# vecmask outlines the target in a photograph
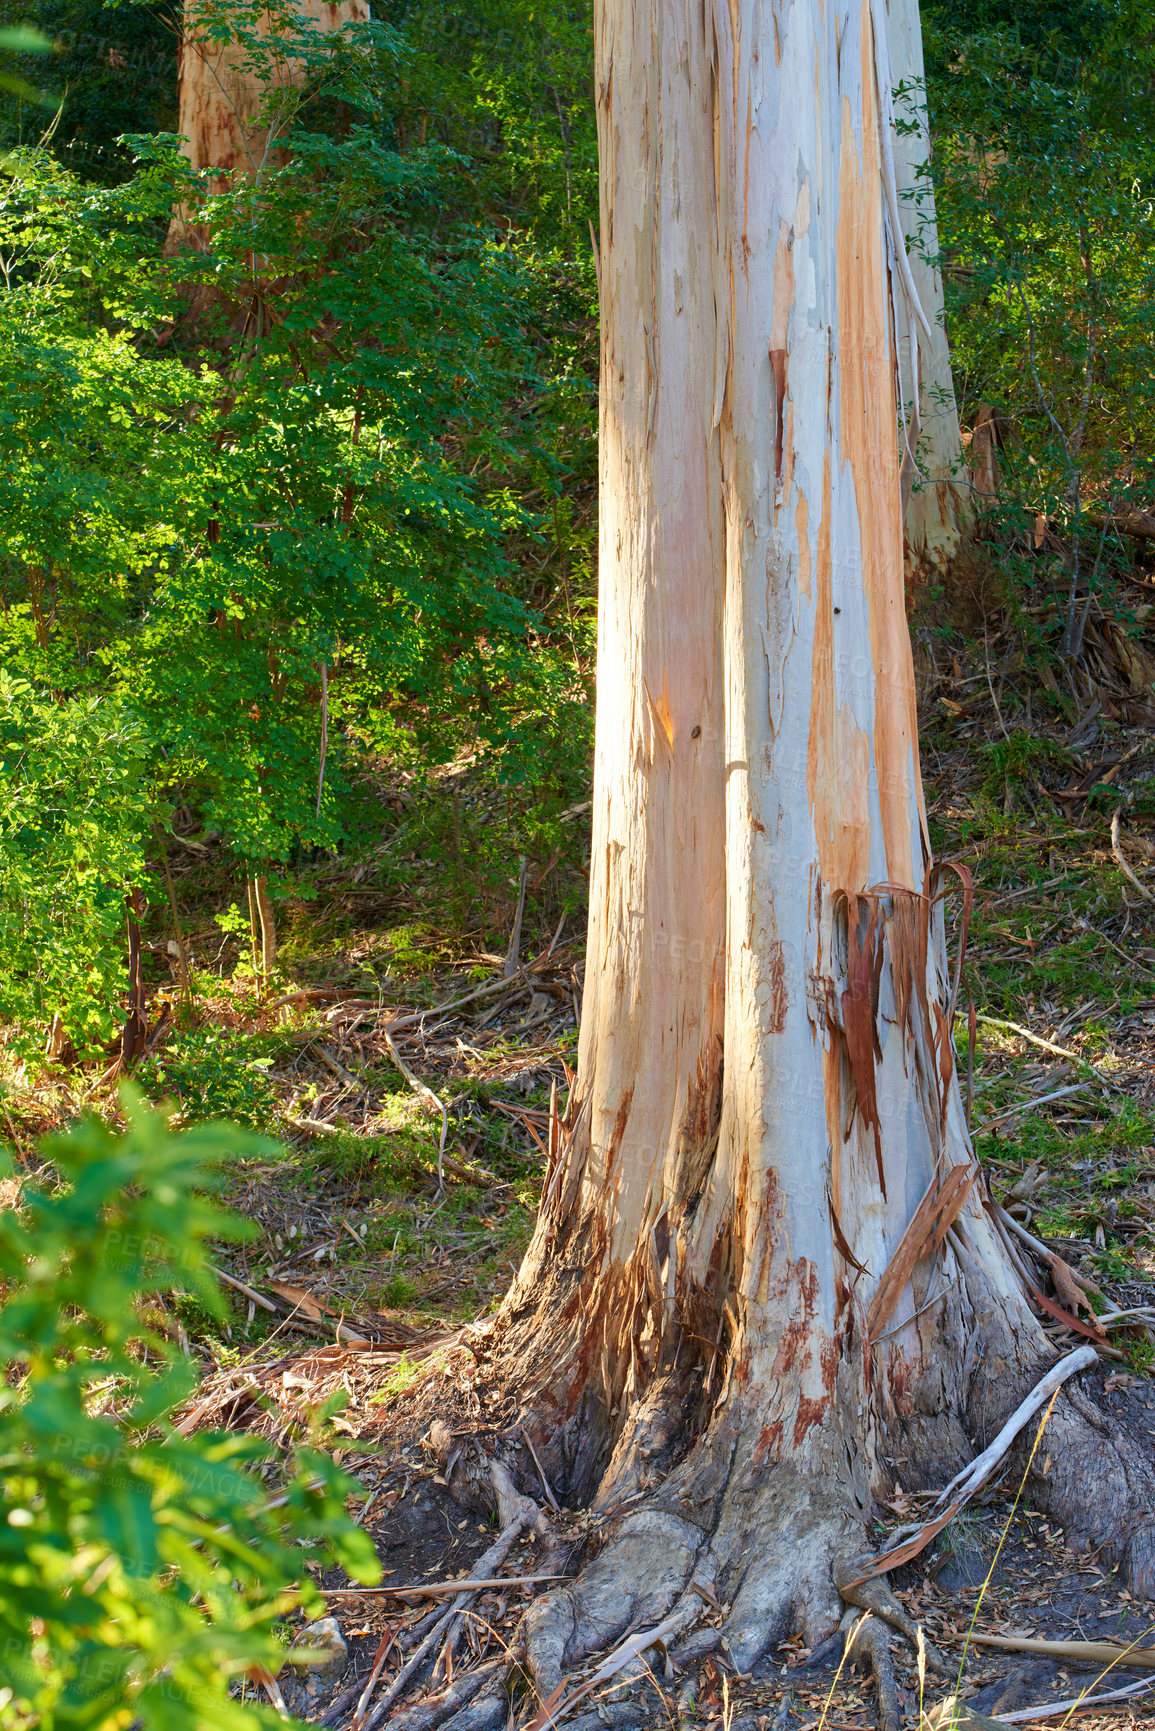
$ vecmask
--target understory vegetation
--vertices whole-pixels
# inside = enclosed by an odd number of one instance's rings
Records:
[[[335,47],[305,43],[306,79],[277,109],[278,145],[257,179],[219,190],[177,150],[177,16],[168,6],[3,3],[0,24],[39,26],[53,52],[7,37],[0,192],[0,1136],[12,1152],[0,1189],[0,1474],[9,1511],[0,1535],[0,1725],[246,1725],[266,1716],[289,1632],[324,1610],[324,1569],[371,1584],[380,1565],[359,1513],[391,1402],[503,1294],[528,1240],[550,1154],[551,1105],[570,1089],[581,1016],[596,624],[597,180],[590,7],[563,0],[398,0]],[[955,1042],[991,1191],[1081,1277],[1047,1325],[1060,1345],[1092,1338],[1127,1382],[1155,1367],[1155,133],[1155,38],[1143,7],[1101,1],[935,4],[923,7],[939,238],[960,420],[994,429],[966,552],[936,588],[911,593],[928,813],[936,852],[972,868],[977,891]],[[259,6],[221,1],[212,16],[254,37]]]

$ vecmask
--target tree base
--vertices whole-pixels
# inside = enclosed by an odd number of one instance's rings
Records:
[[[756,1464],[758,1432],[752,1417],[734,1408],[708,1430],[658,1489],[623,1511],[612,1535],[578,1580],[536,1602],[523,1620],[523,1663],[539,1700],[565,1698],[564,1680],[587,1661],[642,1630],[680,1669],[720,1647],[740,1674],[794,1633],[815,1650],[842,1628],[849,1661],[868,1662],[878,1681],[882,1725],[893,1730],[899,1719],[889,1647],[892,1629],[914,1642],[917,1634],[883,1578],[853,1586],[868,1553],[865,1514],[846,1477],[816,1455],[804,1470],[782,1464],[765,1473]],[[1108,1417],[1094,1400],[1093,1388],[1066,1387],[1055,1403],[1042,1443],[1028,1462],[1038,1426],[1029,1424],[1008,1467],[1008,1481],[1021,1486],[1033,1508],[1064,1523],[1070,1537],[1120,1565],[1134,1596],[1155,1597],[1155,1466],[1150,1449]],[[629,1655],[613,1674],[617,1683],[641,1682],[658,1662],[652,1651]],[[620,1484],[621,1461],[629,1451],[619,1444],[607,1482]],[[652,1400],[641,1419],[647,1434],[655,1428]],[[951,1675],[931,1649],[929,1668]]]

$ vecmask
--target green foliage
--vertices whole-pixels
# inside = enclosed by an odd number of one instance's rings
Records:
[[[1003,796],[1038,772],[1038,767],[1048,762],[1067,763],[1071,755],[1051,739],[1041,738],[1021,730],[1016,730],[1002,738],[986,742],[979,747],[978,755],[983,765],[982,791],[989,797]]]
[[[123,133],[175,129],[177,105],[177,53],[179,38],[179,9],[169,4],[108,4],[103,0],[37,0],[34,10],[19,0],[0,0],[0,22],[15,22],[10,49],[19,81],[14,100],[0,105],[0,145],[7,149],[35,142],[50,128],[54,149],[78,174],[108,184],[131,173],[131,156],[117,143]],[[38,30],[31,34],[24,22],[32,11]]]
[[[76,978],[41,978],[12,1009],[37,1041],[56,1013],[82,1053],[109,1034],[123,977],[123,932],[111,912],[143,871],[141,838],[179,806],[224,840],[241,873],[353,845],[356,775],[363,760],[427,769],[465,755],[491,786],[515,790],[526,814],[580,798],[589,750],[584,661],[590,649],[593,517],[562,492],[575,473],[592,480],[592,261],[587,232],[597,178],[586,86],[590,26],[574,9],[518,6],[478,13],[438,74],[445,20],[420,6],[335,40],[305,26],[292,6],[274,7],[277,32],[257,28],[269,10],[243,0],[206,0],[184,24],[243,51],[268,92],[264,119],[277,146],[254,177],[194,176],[169,137],[137,137],[96,180],[77,176],[69,149],[15,151],[0,199],[0,664],[23,682],[48,734],[84,713],[108,718],[85,734],[93,781],[121,789],[112,836],[134,837],[132,859],[107,859],[99,910],[81,897],[71,922]],[[102,73],[85,81],[81,120],[66,101],[61,123],[107,152],[109,118],[92,118]],[[21,897],[33,865],[0,877],[0,922],[36,935]],[[504,30],[520,53],[497,67],[479,52]],[[173,212],[177,239],[195,227],[197,246],[164,247]],[[50,908],[57,884],[46,883],[28,905]],[[520,216],[530,182],[537,205],[533,223]],[[111,13],[114,36],[138,8]]]
[[[149,745],[139,722],[113,693],[54,702],[0,670],[0,954],[0,1019],[12,1023],[18,1049],[29,1049],[35,1032],[59,1017],[80,1050],[93,1049],[113,1033],[113,1003],[122,983],[121,938],[125,925],[125,892],[146,880],[145,844],[150,822],[145,774]]]
[[[137,1084],[152,1098],[177,1101],[185,1118],[226,1119],[259,1131],[270,1127],[275,1116],[276,1096],[264,1072],[271,1060],[257,1056],[243,1037],[230,1030],[207,1028],[171,1034],[156,1056],[148,1058],[136,1073]]]
[[[218,1315],[223,1305],[205,1257],[205,1236],[239,1238],[246,1230],[207,1199],[222,1159],[273,1152],[271,1146],[224,1125],[205,1125],[178,1135],[126,1091],[130,1129],[119,1139],[94,1121],[42,1145],[59,1176],[59,1187],[25,1184],[19,1209],[0,1213],[0,1346],[6,1373],[0,1392],[0,1467],[7,1518],[0,1530],[0,1628],[6,1641],[2,1722],[92,1728],[129,1716],[142,1727],[245,1727],[276,1720],[229,1697],[229,1681],[259,1664],[278,1666],[282,1652],[273,1625],[293,1605],[321,1609],[305,1563],[327,1558],[369,1582],[381,1573],[369,1540],[344,1512],[353,1484],[307,1439],[296,1449],[279,1486],[270,1481],[272,1448],[252,1436],[207,1432],[183,1438],[173,1426],[173,1412],[192,1393],[196,1375],[163,1330],[162,1299],[181,1289]]]
[[[933,175],[955,379],[964,419],[978,402],[996,405],[1002,437],[1003,486],[997,508],[1000,540],[1017,550],[1015,568],[1004,570],[1008,595],[1044,603],[1033,630],[1044,651],[1078,655],[1093,596],[1105,592],[1109,570],[1125,551],[1102,517],[1149,504],[1155,479],[1155,391],[1150,364],[1150,309],[1155,291],[1155,159],[1149,130],[1135,126],[1135,104],[1149,102],[1151,55],[1146,26],[1130,6],[1115,4],[1022,8],[981,0],[977,5],[924,7],[929,95],[934,133]],[[1067,551],[1061,556],[1033,530],[1037,518],[1057,524]]]

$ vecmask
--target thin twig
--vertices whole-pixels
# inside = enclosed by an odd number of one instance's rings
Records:
[[[1043,1105],[1051,1103],[1086,1090],[1089,1084],[1085,1082],[1080,1082],[1015,1104],[985,1120],[975,1127],[972,1134],[978,1136],[989,1132],[1013,1117],[1025,1112],[1031,1112]]]
[[[1007,1724],[1025,1723],[1086,1710],[1099,1705],[1122,1701],[1155,1688],[1155,1680],[1143,1679],[1120,1688],[1092,1696],[1082,1696],[1039,1707],[1009,1711],[1000,1711],[1000,1720]]]
[[[523,1529],[525,1521],[518,1517],[477,1562],[478,1576],[466,1589],[457,1584],[457,1592],[451,1604],[432,1626],[367,1718],[361,1723],[360,1731],[371,1731],[382,1722],[414,1676],[431,1653],[436,1650],[451,1627],[458,1613],[465,1610],[474,1592],[492,1585],[494,1575]],[[482,1569],[488,1569],[488,1575],[479,1574]]]
[[[1111,837],[1112,851],[1117,864],[1127,879],[1145,900],[1155,899],[1155,894],[1142,883],[1128,864],[1122,852],[1120,836],[1120,811],[1117,807],[1111,821]]]
[[[523,1422],[520,1427],[534,1462],[540,1480],[550,1505],[556,1512],[560,1512],[560,1506],[543,1469],[529,1433]]]
[[[278,1306],[273,1303],[252,1287],[232,1276],[210,1262],[207,1267],[220,1280],[243,1295],[253,1303],[274,1314],[278,1314]]]
[[[499,1577],[487,1575],[478,1575],[453,1581],[437,1582],[392,1588],[379,1587],[357,1590],[379,1594],[385,1594],[402,1599],[441,1596],[448,1594],[477,1591],[492,1586],[517,1587],[554,1582],[568,1578],[559,1574],[532,1574],[509,1577]]]
[[[1088,1060],[1077,1053],[1035,1034],[1021,1025],[1011,1021],[980,1014],[976,1014],[976,1021],[981,1024],[1014,1033],[1040,1048],[1084,1066],[1088,1069],[1101,1081],[1110,1086],[1107,1078]]]
[[[383,1030],[383,1037],[391,1058],[404,1078],[418,1095],[428,1101],[441,1115],[441,1129],[438,1147],[438,1191],[444,1190],[444,1158],[449,1120],[448,1110],[437,1095],[421,1080],[402,1058],[389,1031]]]

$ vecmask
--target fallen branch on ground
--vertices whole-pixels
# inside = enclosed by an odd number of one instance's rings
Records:
[[[844,1593],[913,1559],[941,1532],[981,1487],[1008,1451],[1021,1430],[1068,1378],[1096,1362],[1099,1355],[1094,1347],[1086,1346],[1077,1349],[1056,1363],[1013,1413],[989,1446],[945,1487],[936,1500],[936,1509],[954,1493],[948,1507],[927,1523],[899,1530],[908,1536],[872,1561],[868,1567],[845,1586]]]
[[[1155,1670],[1155,1647],[1110,1642],[1056,1641],[1041,1638],[992,1635],[971,1632],[968,1639],[973,1644],[1005,1651],[1021,1652],[1091,1664],[1132,1667]]]
[[[1155,1681],[1146,1679],[1098,1695],[1073,1698],[1039,1707],[1000,1713],[1003,1723],[1033,1723],[1037,1720],[1080,1712],[1097,1706],[1120,1702],[1155,1688]]]

